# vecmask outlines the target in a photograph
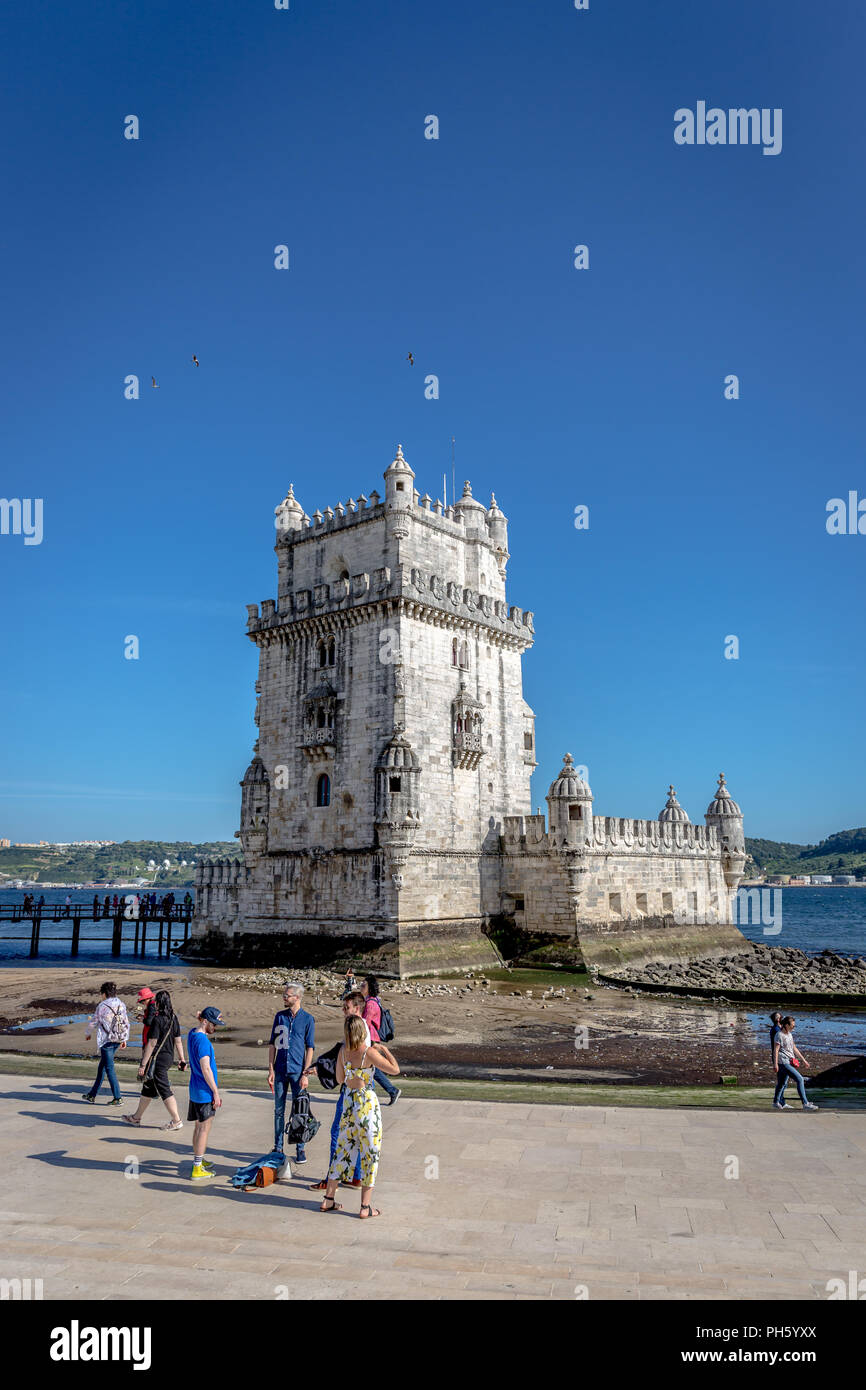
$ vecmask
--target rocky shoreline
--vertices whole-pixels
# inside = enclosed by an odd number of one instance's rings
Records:
[[[827,948],[818,955],[810,956],[797,948],[773,946],[759,943],[738,954],[674,964],[654,963],[617,970],[605,977],[636,990],[644,983],[655,989],[667,987],[677,991],[694,989],[703,993],[707,991],[723,996],[727,993],[760,992],[763,998],[770,991],[778,994],[781,1005],[786,997],[799,995],[854,996],[861,995],[866,1006],[866,957],[846,956]]]

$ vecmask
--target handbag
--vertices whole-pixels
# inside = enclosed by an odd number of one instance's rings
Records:
[[[172,1036],[172,1030],[175,1016],[172,1014],[169,1020],[165,1034],[161,1040],[159,1045],[154,1051],[152,1055],[145,1074],[144,1080],[149,1082],[153,1079],[156,1067],[157,1060],[165,1044]]]
[[[288,1142],[303,1145],[312,1140],[321,1126],[321,1122],[312,1116],[310,1112],[310,1100],[307,1089],[300,1091],[293,1103],[290,1119],[285,1127],[285,1134]]]

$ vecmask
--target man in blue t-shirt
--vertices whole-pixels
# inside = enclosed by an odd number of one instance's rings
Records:
[[[269,1061],[268,1080],[275,1098],[275,1151],[283,1152],[287,1093],[290,1088],[293,1101],[309,1085],[305,1073],[312,1063],[315,1037],[315,1022],[313,1016],[301,1007],[304,989],[299,983],[288,983],[284,990],[284,1010],[277,1013],[273,1021],[269,1047]],[[295,1160],[300,1164],[306,1161],[305,1146],[298,1143]]]
[[[207,1181],[216,1175],[213,1166],[205,1158],[208,1135],[216,1109],[222,1104],[218,1088],[218,1075],[214,1050],[211,1038],[217,1026],[224,1024],[221,1013],[216,1007],[210,1005],[198,1014],[199,1026],[188,1033],[187,1047],[190,1070],[188,1119],[195,1121],[193,1143],[193,1165],[191,1177],[193,1181]]]

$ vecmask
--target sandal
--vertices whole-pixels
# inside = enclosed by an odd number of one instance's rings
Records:
[[[176,1122],[170,1122],[159,1127],[164,1131],[176,1131],[183,1128],[183,1122],[180,1119]]]
[[[362,1204],[359,1214],[360,1219],[369,1219],[381,1216],[381,1211],[370,1204]],[[364,1216],[365,1209],[368,1213],[368,1216]]]
[[[130,1115],[125,1114],[120,1117],[126,1123],[134,1127],[141,1127],[141,1120],[137,1119]]]
[[[335,1198],[328,1198],[324,1198],[320,1207],[320,1212],[325,1212],[329,1213],[342,1211],[343,1209],[342,1205],[337,1203],[336,1202]],[[325,1205],[326,1202],[331,1202],[330,1206]]]

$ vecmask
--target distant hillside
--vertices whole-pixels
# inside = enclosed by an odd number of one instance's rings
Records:
[[[239,841],[202,843],[145,841],[124,843],[98,848],[14,847],[0,850],[0,884],[9,878],[33,879],[37,881],[66,883],[123,880],[154,876],[147,866],[150,860],[161,866],[167,858],[172,866],[169,870],[161,869],[156,878],[157,885],[173,887],[193,885],[195,871],[188,866],[201,858],[227,857],[243,859]],[[184,859],[188,867],[180,866]]]
[[[800,845],[763,839],[746,838],[746,849],[756,867],[768,873],[808,874],[819,873],[854,873],[859,878],[866,878],[866,827],[833,833],[816,845]]]

